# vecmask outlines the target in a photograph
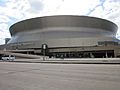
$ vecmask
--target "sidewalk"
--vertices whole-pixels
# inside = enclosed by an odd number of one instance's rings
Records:
[[[69,64],[98,64],[96,63],[101,64],[106,64],[104,63],[109,64],[120,64],[120,58],[76,58],[66,59],[62,59],[58,58],[60,59],[56,58],[58,59],[53,58],[49,58],[44,60],[42,59],[14,59],[16,60],[12,62],[19,62],[23,63],[21,62],[28,63],[54,63]]]

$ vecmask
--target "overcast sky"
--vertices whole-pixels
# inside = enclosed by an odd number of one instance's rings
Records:
[[[120,5],[120,0],[0,0],[0,44],[3,44],[4,42],[4,38],[8,38],[11,37],[9,31],[9,27],[16,22],[26,19],[36,17],[52,15],[81,15],[92,16],[101,18],[109,20],[115,23],[120,27]],[[119,29],[116,37],[120,39],[120,28]]]

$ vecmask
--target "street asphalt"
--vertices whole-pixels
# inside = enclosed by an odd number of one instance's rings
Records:
[[[63,64],[37,63],[26,63],[8,62],[0,62],[0,90],[120,90],[120,65],[118,64],[77,64]]]

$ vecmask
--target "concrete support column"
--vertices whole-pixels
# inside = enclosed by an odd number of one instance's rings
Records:
[[[106,50],[105,57],[108,58],[108,54]]]
[[[119,49],[115,49],[114,52],[114,57],[117,57],[119,53]]]

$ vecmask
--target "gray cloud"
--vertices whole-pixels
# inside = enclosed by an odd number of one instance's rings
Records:
[[[44,5],[43,3],[42,0],[40,1],[41,0],[29,0],[30,7],[29,11],[32,13],[40,13],[41,10],[42,12]]]

